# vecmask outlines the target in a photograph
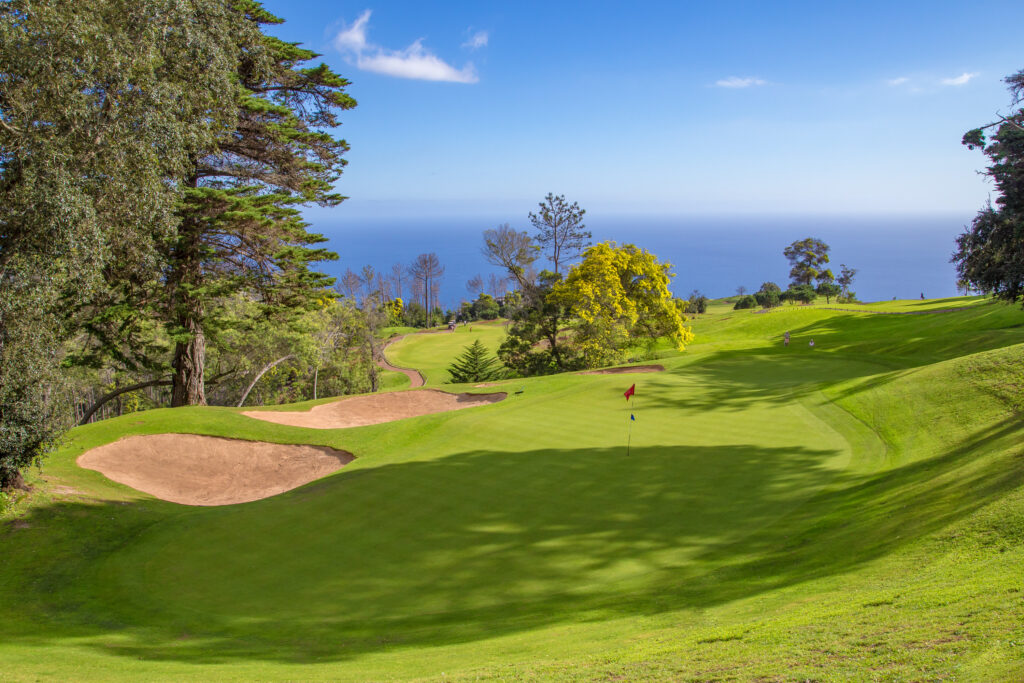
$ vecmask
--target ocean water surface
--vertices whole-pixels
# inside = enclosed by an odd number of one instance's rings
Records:
[[[831,265],[838,276],[840,263],[858,269],[853,288],[862,301],[925,297],[934,298],[956,295],[956,272],[949,259],[955,248],[955,240],[974,214],[910,216],[689,216],[667,217],[587,214],[585,223],[597,242],[607,240],[636,244],[674,265],[673,293],[683,298],[696,288],[710,297],[730,296],[742,285],[752,292],[767,280],[786,286],[789,268],[782,251],[790,242],[807,237],[820,238],[831,246]],[[418,217],[347,217],[343,207],[309,218],[313,230],[324,234],[341,260],[321,265],[326,272],[339,277],[348,267],[356,271],[368,264],[389,274],[393,263],[409,264],[419,253],[436,252],[445,268],[441,286],[441,301],[449,308],[470,297],[465,284],[475,274],[499,273],[481,255],[482,231],[507,221],[516,229],[533,232],[526,217],[518,221],[491,216]]]

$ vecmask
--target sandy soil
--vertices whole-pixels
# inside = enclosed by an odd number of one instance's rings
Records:
[[[584,375],[626,374],[641,373],[660,372],[665,370],[664,366],[656,364],[650,364],[648,365],[641,365],[603,369],[599,370],[588,371],[577,373]]]
[[[507,393],[471,394],[454,394],[433,390],[420,390],[374,394],[349,398],[313,407],[309,412],[263,411],[245,411],[244,415],[254,418],[286,425],[322,429],[332,429],[377,424],[412,417],[467,408],[494,403],[506,399]]]
[[[318,446],[277,444],[186,434],[160,434],[128,437],[88,451],[77,458],[78,466],[98,471],[110,479],[165,500],[186,505],[211,506],[241,503],[262,499],[290,490],[334,472],[353,460],[351,453]]]

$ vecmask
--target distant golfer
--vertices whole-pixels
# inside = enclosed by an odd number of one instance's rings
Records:
[[[812,338],[809,342],[809,347],[813,349],[815,347],[815,343],[813,339]]]
[[[788,332],[787,330],[784,335],[784,346],[788,347],[790,343],[790,339],[791,339],[789,330]]]

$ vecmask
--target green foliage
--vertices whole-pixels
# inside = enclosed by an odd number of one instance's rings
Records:
[[[297,207],[312,203],[330,208],[345,199],[333,189],[345,163],[342,157],[349,145],[326,132],[339,125],[338,114],[356,105],[344,90],[349,83],[322,64],[311,68],[303,65],[318,54],[259,32],[261,25],[282,23],[255,1],[239,4],[257,38],[242,34],[238,46],[237,86],[232,99],[239,124],[217,140],[216,147],[198,159],[189,176],[180,207],[178,232],[164,254],[167,264],[166,324],[175,344],[173,405],[204,404],[205,328],[216,324],[221,300],[235,292],[246,292],[261,303],[264,315],[284,318],[315,307],[333,280],[312,268],[318,262],[338,258],[335,254],[317,246],[327,240],[321,235],[308,232]]]
[[[826,303],[831,303],[831,299],[839,296],[842,292],[842,288],[834,282],[830,281],[826,281],[819,284],[815,291],[817,294],[826,297]]]
[[[857,270],[849,267],[845,264],[841,264],[840,276],[836,279],[836,283],[841,287],[841,296],[847,299],[855,298],[850,291]]]
[[[739,297],[734,304],[734,310],[738,310],[755,308],[759,303],[754,295],[744,295]]]
[[[561,276],[546,270],[540,273],[536,283],[528,283],[528,288],[524,291],[521,304],[512,314],[512,322],[506,338],[499,347],[498,356],[505,365],[515,373],[525,376],[548,374],[582,367],[583,360],[573,347],[564,344],[560,333],[570,313],[564,300],[553,295],[554,288],[561,280]]]
[[[553,272],[558,274],[561,266],[579,256],[585,247],[589,245],[592,234],[586,230],[582,219],[586,212],[575,202],[569,204],[563,195],[556,196],[550,192],[539,205],[539,213],[529,213],[529,219],[537,232],[536,241],[542,250],[546,252],[553,265]]]
[[[986,174],[993,180],[997,194],[994,206],[990,204],[978,213],[969,229],[957,238],[957,252],[952,256],[960,279],[979,291],[990,292],[995,296],[1008,302],[1024,301],[1024,108],[1020,107],[1024,97],[1024,70],[1005,78],[1011,93],[1011,105],[1015,110],[997,121],[964,134],[963,143],[970,149],[981,149],[990,161]]]
[[[55,317],[50,313],[54,305],[54,289],[34,280],[31,272],[21,272],[19,266],[28,267],[24,259],[14,259],[7,264],[0,288],[0,490],[19,486],[22,480],[21,471],[40,460],[59,440],[63,430],[71,426],[63,379],[59,371],[61,363],[61,329],[55,325]]]
[[[0,4],[0,248],[0,437],[0,485],[8,485],[20,469],[44,453],[68,421],[60,363],[98,365],[109,359],[125,368],[139,368],[152,348],[139,338],[147,322],[143,310],[160,286],[157,262],[158,246],[175,234],[177,189],[186,178],[193,160],[205,151],[222,131],[234,127],[235,111],[227,105],[236,87],[235,40],[247,34],[243,20],[224,3],[212,0],[182,3],[171,0],[90,0],[42,2],[6,0]],[[75,357],[63,357],[62,345],[84,325]]]
[[[463,352],[448,368],[451,383],[463,383],[492,381],[501,378],[503,373],[498,360],[489,354],[480,339],[476,339],[472,344],[465,347]]]
[[[768,309],[776,307],[780,305],[782,300],[781,298],[782,292],[781,288],[773,282],[764,282],[758,292],[753,295],[757,304],[763,308]]]
[[[690,314],[703,314],[707,312],[708,298],[698,290],[694,290],[689,296],[685,308],[685,313]]]
[[[809,304],[815,300],[817,296],[816,289],[809,284],[802,284],[798,285],[793,285],[780,295],[780,300],[784,302],[797,302],[805,304]]]
[[[493,297],[485,293],[481,293],[477,299],[471,304],[470,311],[473,319],[480,320],[492,320],[497,318],[500,312],[499,305]]]
[[[809,237],[802,240],[795,241],[784,249],[784,255],[791,265],[790,276],[792,285],[809,285],[822,274],[822,267],[829,262],[829,246],[822,241],[814,238]]]

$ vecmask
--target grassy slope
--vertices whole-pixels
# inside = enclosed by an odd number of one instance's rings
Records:
[[[351,430],[304,430],[250,420],[227,408],[152,411],[75,430],[72,443],[47,463],[48,487],[18,526],[0,530],[0,662],[0,677],[365,679],[422,676],[528,678],[666,678],[803,680],[1010,679],[1024,674],[1018,625],[1024,617],[1024,473],[1022,435],[1024,313],[1003,306],[981,305],[969,311],[921,316],[874,316],[799,308],[765,315],[716,309],[693,323],[699,338],[684,355],[666,360],[666,374],[625,377],[564,376],[527,380],[523,396],[483,408]],[[338,474],[282,496],[240,506],[196,510],[158,501],[72,465],[82,450],[126,434],[184,431],[348,448],[361,457]],[[430,361],[432,382],[450,354],[471,341],[457,335],[423,335],[411,352]],[[636,379],[640,404],[628,459],[622,445],[628,418],[620,392]],[[778,341],[788,328],[795,340],[788,350]],[[57,482],[86,493],[60,495]]]
[[[390,362],[398,366],[418,369],[424,375],[427,385],[438,385],[449,381],[450,377],[447,369],[453,359],[463,352],[464,348],[478,339],[494,354],[505,336],[504,324],[499,322],[485,323],[476,322],[469,325],[458,325],[454,333],[445,332],[411,335],[388,348],[386,354]]]

